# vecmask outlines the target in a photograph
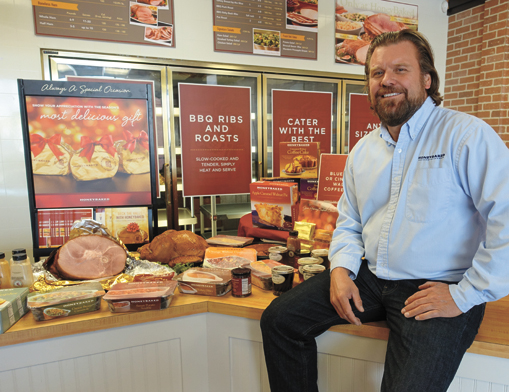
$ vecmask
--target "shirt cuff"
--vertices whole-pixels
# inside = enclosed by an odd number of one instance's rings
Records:
[[[342,267],[348,269],[350,272],[349,276],[353,280],[355,280],[359,269],[361,264],[361,257],[356,255],[342,254],[338,254],[330,260],[330,271],[338,267]]]
[[[449,285],[449,290],[452,297],[454,301],[460,310],[465,313],[469,310],[474,306],[486,302],[480,298],[478,292],[467,279],[463,279],[457,284],[453,284]]]

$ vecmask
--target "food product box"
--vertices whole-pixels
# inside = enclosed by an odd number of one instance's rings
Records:
[[[31,310],[35,320],[39,321],[48,320],[65,317],[95,311],[100,309],[100,301],[105,292],[99,282],[92,282],[73,286],[69,286],[43,293],[35,292],[28,294],[27,301],[27,305]]]
[[[140,282],[120,283],[114,284],[103,298],[108,304],[110,311],[115,313],[120,312],[130,312],[165,309],[169,307],[177,285],[177,281],[155,281],[151,282]]]
[[[27,311],[27,297],[29,290],[28,288],[12,288],[8,289],[4,289],[0,290],[0,334],[3,333],[19,320]]]
[[[318,142],[301,143],[289,142],[281,142],[279,146],[280,176],[284,177],[317,178],[320,159],[320,143]]]
[[[302,178],[304,179],[300,179],[299,189],[300,195],[300,199],[315,200],[317,199],[318,185],[318,179],[316,178]]]
[[[206,242],[210,245],[215,245],[233,247],[242,247],[246,245],[251,244],[254,240],[254,238],[250,237],[231,236],[227,235],[217,235],[206,239]]]
[[[264,290],[273,290],[272,275],[271,268],[277,265],[284,265],[276,261],[270,260],[263,261],[259,261],[253,262],[247,267],[252,270],[251,277],[251,281],[253,285],[260,288]]]
[[[226,269],[193,267],[178,275],[175,279],[178,283],[179,292],[186,294],[192,294],[214,296],[222,296],[232,290],[231,279],[231,271]]]
[[[206,248],[203,267],[210,268],[218,268],[229,269],[229,270],[243,266],[257,260],[257,253],[255,249],[246,248],[216,247]]]
[[[298,184],[291,182],[280,182],[258,181],[250,184],[250,193],[252,212],[252,218],[253,226],[267,229],[286,230],[292,230],[294,221],[297,215],[298,209]]]
[[[303,222],[307,222],[316,224],[316,229],[331,231],[332,232],[335,228],[339,214],[337,210],[337,203],[314,200],[301,200],[299,208],[299,212],[297,221]]]

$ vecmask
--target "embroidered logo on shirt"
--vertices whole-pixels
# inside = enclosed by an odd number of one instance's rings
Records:
[[[444,158],[445,157],[445,153],[436,155],[423,156],[419,156],[418,159],[420,161],[426,161],[435,160],[439,159],[439,160]]]

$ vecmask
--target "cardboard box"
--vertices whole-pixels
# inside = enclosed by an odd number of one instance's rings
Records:
[[[337,210],[337,203],[314,200],[301,200],[298,217],[298,222],[307,222],[316,224],[316,229],[330,231],[330,232],[334,231],[339,214]]]
[[[23,316],[27,311],[27,297],[29,290],[28,288],[11,288],[9,289],[4,289],[0,290],[0,334],[5,332],[7,330]]]
[[[280,182],[258,181],[250,184],[250,195],[251,201],[253,226],[267,229],[284,230],[290,231],[293,227],[293,223],[297,216],[298,210],[298,184],[291,182]]]
[[[318,142],[301,143],[281,142],[279,146],[280,176],[285,177],[312,178],[317,178],[320,159],[320,143]]]
[[[302,178],[304,179],[300,179],[300,183],[299,187],[300,193],[300,199],[315,200],[317,199],[318,185],[318,178]]]

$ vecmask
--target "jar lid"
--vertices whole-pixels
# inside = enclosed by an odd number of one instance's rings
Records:
[[[20,261],[28,259],[26,253],[18,253],[13,255],[13,261]]]
[[[283,253],[287,252],[288,249],[286,247],[280,246],[276,246],[268,249],[269,253]]]
[[[279,265],[272,267],[272,273],[283,274],[289,274],[294,272],[294,268],[290,266],[286,265]]]
[[[319,273],[325,271],[325,266],[317,264],[313,264],[311,265],[305,265],[303,268],[303,272],[315,273]]]
[[[315,264],[319,264],[324,261],[323,260],[313,257],[304,257],[297,260],[297,261],[299,265],[308,265]]]
[[[290,236],[298,236],[299,232],[296,230],[291,230],[289,233]]]
[[[12,253],[13,255],[16,254],[26,253],[26,249],[24,248],[19,248],[12,250]]]
[[[247,275],[251,274],[251,269],[247,268],[238,267],[240,268],[235,268],[231,270],[232,275]]]
[[[5,257],[5,253],[4,252],[0,252],[0,259],[4,259]]]

